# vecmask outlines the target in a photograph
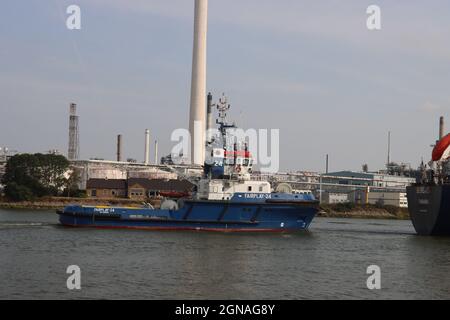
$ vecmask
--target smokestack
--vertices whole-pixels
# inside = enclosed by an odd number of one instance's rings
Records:
[[[117,137],[117,162],[121,162],[122,160],[122,136],[120,133]]]
[[[329,172],[329,156],[327,153],[326,158],[326,174],[330,173]]]
[[[190,117],[189,128],[191,136],[191,161],[193,164],[204,165],[205,149],[205,135],[206,107],[205,103],[206,91],[206,70],[207,48],[207,28],[208,0],[195,0],[195,12],[194,31],[193,54],[191,88],[190,113]]]
[[[155,165],[158,165],[159,164],[158,155],[158,142],[159,141],[155,140]]]
[[[79,118],[76,114],[76,109],[77,107],[75,103],[71,103],[70,105],[69,128],[69,138],[68,155],[68,159],[70,160],[74,160],[78,159],[79,155],[79,131],[78,124]]]
[[[145,165],[149,165],[150,157],[150,131],[151,130],[147,129],[145,131]]]
[[[444,136],[445,135],[444,130],[445,130],[444,123],[444,117],[442,116],[440,117],[439,134],[439,140],[441,140]]]
[[[390,161],[391,145],[391,131],[389,131],[388,134],[388,148],[387,163],[387,167],[389,168],[391,161]]]
[[[212,134],[211,130],[213,129],[213,112],[212,110],[213,106],[212,101],[213,97],[211,93],[208,93],[207,102],[207,124],[206,128],[207,132],[207,141],[210,142],[212,138]]]

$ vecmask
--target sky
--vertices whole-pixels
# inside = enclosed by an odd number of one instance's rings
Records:
[[[386,163],[388,130],[392,132],[391,160],[417,166],[422,159],[431,160],[431,144],[438,138],[438,116],[445,116],[450,123],[450,3],[446,0],[415,1],[347,0],[209,0],[209,11],[207,90],[212,92],[216,99],[225,91],[232,105],[231,117],[243,128],[280,129],[280,171],[302,170],[324,171],[325,155],[330,154],[330,171],[361,170],[361,165],[367,163],[370,170],[382,169]],[[44,152],[53,148],[67,154],[69,104],[74,101],[78,106],[81,158],[115,159],[117,133],[123,135],[124,157],[144,161],[144,129],[151,129],[152,140],[158,139],[161,155],[169,153],[174,144],[169,140],[173,129],[188,127],[194,0],[3,0],[0,5],[0,146],[23,152]],[[368,31],[366,8],[373,3],[381,8],[381,30]],[[66,9],[71,3],[81,7],[81,30],[68,30]]]

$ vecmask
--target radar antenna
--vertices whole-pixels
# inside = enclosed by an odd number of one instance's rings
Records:
[[[236,128],[236,127],[235,123],[231,124],[227,123],[226,119],[227,117],[227,112],[230,110],[231,106],[228,102],[228,100],[224,93],[223,93],[216,106],[217,109],[219,114],[216,123],[219,124],[219,130],[221,134],[219,141],[222,141],[222,146],[226,151],[227,147],[227,129]]]

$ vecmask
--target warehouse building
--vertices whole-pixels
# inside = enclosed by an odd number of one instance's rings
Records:
[[[372,192],[369,192],[368,197],[369,204],[381,206],[391,206],[403,208],[408,208],[408,204],[407,197],[405,192],[383,192],[376,191]]]
[[[125,198],[127,194],[127,181],[124,179],[91,179],[87,181],[87,186],[86,190],[88,197],[97,198]]]
[[[345,171],[341,171],[337,172],[329,173],[322,176],[322,182],[325,184],[348,185],[361,186],[367,186],[381,188],[405,188],[410,185],[416,182],[415,178],[403,176],[395,175],[390,175],[382,173],[361,172]]]
[[[348,194],[347,193],[329,192],[323,192],[322,195],[322,203],[327,204],[332,204],[345,203],[349,202]]]
[[[148,198],[163,196],[164,197],[178,198],[190,196],[194,189],[194,185],[188,181],[184,180],[179,180],[173,179],[169,180],[159,179],[149,179],[133,178],[128,180],[128,198],[138,200],[142,200]]]

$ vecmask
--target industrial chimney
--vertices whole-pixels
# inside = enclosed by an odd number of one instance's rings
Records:
[[[158,153],[158,142],[159,141],[155,140],[155,165],[158,165],[159,164]]]
[[[213,110],[213,105],[212,100],[213,98],[211,93],[208,93],[207,102],[207,123],[206,128],[207,132],[207,136],[206,138],[208,142],[210,142],[212,138],[212,131],[211,131],[213,128],[213,113],[212,108]]]
[[[150,131],[151,130],[147,129],[145,131],[145,165],[149,165],[150,157]]]
[[[68,159],[71,160],[77,160],[79,156],[79,133],[78,124],[79,118],[76,114],[76,111],[77,107],[75,103],[71,103],[70,105],[69,128],[69,138],[68,155]]]
[[[122,160],[122,135],[119,134],[117,137],[117,162],[121,162]]]
[[[440,117],[439,134],[439,140],[440,140],[444,137],[445,133],[444,132],[445,128],[444,123],[444,117],[442,116]]]
[[[192,164],[203,165],[205,153],[205,139],[206,87],[206,70],[207,48],[207,26],[208,0],[195,0],[194,40],[193,47],[192,77],[191,82],[190,118],[189,127],[191,138],[191,160]]]

